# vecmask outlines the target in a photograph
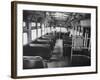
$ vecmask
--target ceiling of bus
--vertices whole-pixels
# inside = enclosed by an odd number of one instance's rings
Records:
[[[29,21],[27,20],[34,22],[34,21],[41,22],[45,20],[46,19],[51,22],[54,23],[55,22],[60,24],[64,24],[68,23],[69,25],[74,19],[74,21],[78,21],[86,19],[90,19],[91,17],[91,15],[86,13],[82,13],[68,12],[56,12],[42,11],[32,11],[24,10],[23,13],[23,21]]]

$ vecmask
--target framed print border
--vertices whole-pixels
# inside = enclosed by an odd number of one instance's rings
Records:
[[[98,32],[97,30],[98,26],[97,28],[98,21],[98,17],[96,16],[98,16],[97,12],[98,14],[98,10],[97,6],[80,5],[65,4],[47,3],[33,2],[16,1],[12,1],[11,4],[11,77],[14,78],[24,78],[39,77],[43,77],[58,76],[73,75],[88,74],[92,74],[97,73],[98,70],[97,69],[98,64],[97,66],[97,59],[98,61],[97,57],[98,57],[97,53],[97,49],[99,48],[97,48],[98,42],[97,44],[98,40]],[[95,37],[96,37],[95,40],[96,44],[95,42],[96,46],[95,44],[95,53],[96,51],[95,58],[96,58],[95,61],[95,71],[83,72],[71,73],[73,72],[69,73],[64,72],[66,73],[50,74],[38,75],[34,75],[20,76],[18,74],[18,60],[17,62],[18,58],[18,54],[17,56],[18,52],[18,46],[17,48],[18,44],[17,42],[18,38],[18,34],[17,36],[18,32],[18,13],[17,15],[18,9],[17,11],[18,7],[17,5],[19,4],[32,5],[50,6],[55,7],[64,7],[79,8],[84,8],[93,9],[97,10],[95,12],[95,22],[94,22],[96,27],[95,28],[96,31],[94,32],[96,32]]]

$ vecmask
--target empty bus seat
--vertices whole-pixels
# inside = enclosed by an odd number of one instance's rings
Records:
[[[54,45],[55,43],[53,41],[49,40],[41,39],[40,38],[36,40],[37,42],[46,44],[46,43],[50,45],[51,50],[53,50]]]
[[[68,40],[63,40],[63,44],[67,44],[72,45],[72,41]]]
[[[63,39],[67,40],[65,39],[72,40],[72,37],[67,36],[63,36]]]
[[[64,35],[63,40],[63,44],[68,44],[72,45],[72,37],[70,37],[66,36],[66,38]]]
[[[74,55],[72,56],[71,65],[74,66],[90,66],[91,65],[90,58],[86,56],[80,55]]]
[[[51,39],[55,41],[56,40],[56,36],[54,35],[53,35],[49,34],[51,35],[43,35],[42,38],[47,38]]]
[[[49,40],[47,39],[55,41],[56,40],[55,36],[43,36],[39,38],[45,39]]]
[[[63,56],[66,57],[66,56],[69,57],[70,60],[71,56],[71,52],[72,46],[67,44],[63,46]]]
[[[23,46],[23,50],[24,56],[40,56],[44,59],[49,59],[51,56],[52,50],[51,52],[50,45],[46,44],[28,44],[30,45]]]
[[[49,45],[50,44],[49,41],[45,40],[41,40],[37,39],[37,40],[30,42],[32,43],[36,44],[34,43],[39,44],[48,44]]]
[[[46,67],[44,63],[43,58],[39,56],[23,56],[23,69],[32,69],[41,68],[45,68]]]
[[[30,43],[35,44],[45,44],[49,45],[51,50],[53,49],[53,43],[47,40],[44,40],[38,39]]]
[[[52,45],[54,46],[56,41],[57,40],[53,37],[41,36],[43,37],[41,37],[38,39],[49,40]]]
[[[53,38],[49,37],[41,37],[38,39],[47,40],[50,42],[55,43],[55,40]]]
[[[83,49],[79,48],[81,49],[77,49],[75,50],[74,48],[73,53],[75,55],[84,55],[90,57],[91,56],[90,53],[92,52],[87,49]]]

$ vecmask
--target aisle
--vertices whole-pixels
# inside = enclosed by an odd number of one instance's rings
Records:
[[[56,39],[56,43],[52,54],[53,54],[50,60],[51,60],[51,61],[47,63],[49,69],[50,68],[63,67],[69,66],[68,65],[68,58],[66,57],[65,59],[63,56],[63,40],[62,39],[58,39],[57,41]]]
[[[58,58],[58,59],[63,56],[63,40],[62,39],[58,39],[57,41],[56,39],[56,43],[53,51],[52,59],[53,57],[54,56],[56,55]]]

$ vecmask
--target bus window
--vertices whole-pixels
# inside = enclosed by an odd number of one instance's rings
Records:
[[[23,45],[24,45],[28,44],[28,40],[27,33],[23,33]]]
[[[31,30],[31,36],[33,42],[37,37],[36,36],[36,29],[32,29],[34,30]]]
[[[38,37],[41,37],[41,28],[40,28],[36,31],[38,31]]]
[[[32,27],[35,27],[37,25],[35,24],[37,23],[33,22],[31,23]]]
[[[23,23],[23,27],[26,27],[26,23],[24,21]]]
[[[45,29],[44,24],[42,24],[42,35],[44,35],[46,30]]]
[[[40,27],[40,23],[37,23],[37,26]]]

